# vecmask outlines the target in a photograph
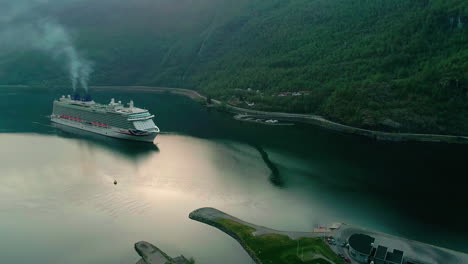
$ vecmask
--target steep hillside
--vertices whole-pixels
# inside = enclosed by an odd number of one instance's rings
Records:
[[[385,130],[461,134],[468,134],[468,2],[461,0],[373,0],[268,0],[210,0],[190,1],[148,0],[126,1],[104,0],[99,2],[86,0],[58,6],[46,10],[47,14],[57,18],[75,33],[77,44],[95,64],[95,72],[92,78],[92,84],[142,84],[191,88],[244,107],[246,101],[255,103],[254,108],[270,110],[321,114],[333,120],[360,127]],[[60,68],[38,54],[11,54],[0,62],[0,77],[3,83],[64,83],[68,79]],[[283,92],[307,91],[308,95],[278,96]]]
[[[220,96],[233,94],[235,88],[249,88],[264,91],[263,97],[245,95],[249,101],[255,101],[261,108],[301,112],[316,112],[338,121],[362,127],[384,129],[422,131],[442,133],[468,133],[467,109],[468,59],[468,3],[464,1],[309,1],[272,1],[260,8],[253,9],[248,15],[236,19],[218,30],[200,58],[200,66],[193,74],[195,83],[202,91]],[[287,91],[298,91],[311,90],[311,95],[297,98],[287,97],[280,98],[268,96]]]

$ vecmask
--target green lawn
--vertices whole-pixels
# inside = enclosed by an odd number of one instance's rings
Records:
[[[318,238],[302,238],[298,240],[294,240],[286,236],[273,234],[258,236],[251,235],[255,231],[254,229],[231,220],[222,219],[217,222],[232,231],[240,238],[247,247],[251,249],[260,260],[265,264],[329,264],[331,263],[340,264],[345,262],[340,257],[336,255],[322,239]]]

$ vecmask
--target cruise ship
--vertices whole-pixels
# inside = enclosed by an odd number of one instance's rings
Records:
[[[55,100],[53,104],[53,112],[51,116],[51,121],[63,125],[84,130],[106,136],[122,139],[133,140],[152,143],[157,135],[160,131],[153,121],[154,115],[150,114],[148,110],[135,107],[133,101],[130,101],[127,108],[121,101],[116,102],[113,98],[108,105],[95,103],[89,96],[81,99],[77,94],[72,97],[69,94],[67,97],[63,96],[58,100]]]

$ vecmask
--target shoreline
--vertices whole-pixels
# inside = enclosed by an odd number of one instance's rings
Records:
[[[255,251],[251,249],[247,243],[233,230],[222,225],[219,220],[229,220],[250,228],[254,229],[253,236],[261,236],[274,234],[289,237],[290,239],[297,240],[301,238],[320,238],[333,236],[339,243],[348,243],[350,236],[354,234],[363,234],[371,236],[375,238],[386,246],[404,251],[406,260],[415,260],[419,263],[465,263],[468,259],[468,254],[466,253],[425,243],[372,230],[344,223],[339,223],[339,225],[332,227],[325,232],[317,231],[300,232],[294,231],[281,231],[247,222],[229,214],[214,208],[207,207],[194,210],[189,215],[190,219],[216,228],[235,239],[247,252],[257,264],[263,263]],[[329,243],[329,247],[337,254],[343,254],[352,260],[352,263],[359,263],[352,259],[347,250],[339,245]]]
[[[218,100],[211,99],[213,106],[230,113],[243,115],[247,114],[252,117],[268,119],[275,119],[281,121],[294,122],[314,125],[328,130],[346,134],[361,136],[380,141],[407,142],[428,142],[439,143],[462,144],[468,144],[468,136],[445,135],[435,134],[405,133],[399,133],[378,131],[359,128],[346,125],[334,122],[317,115],[307,114],[300,114],[277,112],[269,112],[242,108],[226,104]],[[100,90],[105,89],[122,89],[145,92],[166,92],[186,96],[197,101],[206,101],[207,98],[196,91],[187,89],[163,87],[139,86],[92,86],[91,88]]]
[[[236,233],[228,229],[223,227],[223,225],[219,224],[215,221],[217,219],[208,217],[203,213],[199,214],[200,209],[194,211],[189,214],[189,219],[214,227],[218,229],[224,233],[228,235],[238,242],[241,246],[256,264],[263,264],[261,260],[257,257],[254,251],[249,247],[246,244]]]
[[[242,108],[230,105],[215,99],[211,99],[212,104],[206,106],[216,108],[223,111],[238,115],[248,115],[253,118],[274,119],[281,121],[308,124],[323,128],[335,132],[359,136],[379,141],[408,142],[426,142],[437,143],[460,144],[468,144],[468,136],[454,135],[429,134],[413,133],[401,133],[387,132],[364,129],[334,122],[317,115],[309,114],[301,114],[278,112],[269,112]],[[157,93],[168,93],[185,96],[204,104],[208,98],[194,90],[179,88],[144,86],[89,86],[95,90],[121,90]],[[22,87],[20,88],[33,87],[26,85],[0,85],[0,87]],[[240,120],[239,121],[247,122],[248,121]]]

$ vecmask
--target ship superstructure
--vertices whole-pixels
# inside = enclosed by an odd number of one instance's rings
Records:
[[[154,116],[147,110],[135,107],[133,101],[130,101],[127,108],[121,101],[116,102],[113,98],[108,105],[96,103],[88,97],[82,100],[77,96],[69,96],[62,96],[59,100],[55,100],[53,104],[53,112],[51,116],[51,121],[64,125],[92,132],[111,137],[148,142],[153,142],[155,138],[160,131],[153,121]]]

